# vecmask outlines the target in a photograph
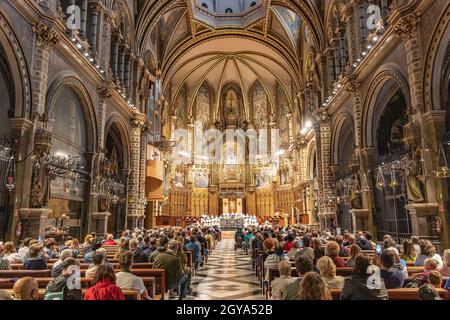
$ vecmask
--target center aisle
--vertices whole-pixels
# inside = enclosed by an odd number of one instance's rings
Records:
[[[192,285],[193,291],[192,295],[187,296],[186,300],[264,300],[264,296],[261,294],[261,290],[253,269],[252,270],[250,257],[246,255],[241,249],[234,250],[234,231],[222,231],[222,241],[218,243],[212,254],[209,258],[206,266],[200,268],[192,280]]]

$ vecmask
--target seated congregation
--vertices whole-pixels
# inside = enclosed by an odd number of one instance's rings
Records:
[[[261,288],[267,299],[276,300],[403,300],[445,300],[449,299],[450,281],[450,249],[444,250],[442,258],[436,251],[436,247],[428,240],[416,237],[406,240],[399,246],[391,235],[385,235],[383,241],[378,244],[372,241],[372,235],[368,232],[357,232],[353,234],[346,230],[343,235],[333,235],[330,231],[324,232],[304,227],[289,227],[287,228],[266,228],[238,230],[235,235],[236,246],[251,256],[252,265],[259,280]]]
[[[24,239],[17,249],[13,242],[0,243],[0,300],[117,300],[162,300],[168,297],[174,299],[184,299],[191,289],[190,284],[191,278],[200,267],[205,264],[220,237],[220,230],[212,228],[168,227],[146,230],[124,231],[119,239],[115,240],[113,234],[107,234],[100,240],[95,233],[87,235],[83,244],[79,243],[78,239],[70,238],[60,245],[52,238],[48,238],[43,241],[29,238]]]

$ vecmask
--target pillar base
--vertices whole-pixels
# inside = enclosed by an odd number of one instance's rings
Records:
[[[355,232],[359,230],[364,231],[368,231],[369,229],[369,209],[351,209],[349,211],[352,217],[352,222],[353,232]]]
[[[413,204],[409,204],[405,205],[405,209],[407,209],[411,217],[412,235],[432,240],[434,242],[438,242],[440,237],[434,225],[434,220],[439,214],[439,205],[436,203],[417,203]]]
[[[29,237],[36,239],[40,238],[43,239],[45,238],[45,229],[51,226],[55,226],[55,219],[52,219],[53,213],[53,209],[43,208],[23,208],[19,210],[19,216],[21,220],[22,224],[22,231],[20,239],[23,239]]]
[[[144,225],[145,215],[128,215],[127,220],[127,228],[128,230],[132,230],[136,228],[144,228]]]
[[[94,232],[95,231],[97,235],[103,236],[105,234],[109,232],[109,230],[107,230],[108,226],[108,222],[110,215],[112,214],[108,211],[104,212],[95,212],[91,213],[91,217],[93,221]]]

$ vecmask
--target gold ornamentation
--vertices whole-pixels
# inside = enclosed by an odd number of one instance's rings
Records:
[[[396,25],[394,30],[396,35],[400,37],[401,37],[401,39],[405,41],[410,39],[413,38],[417,31],[417,27],[419,20],[419,19],[416,14],[412,14],[402,18]]]
[[[43,24],[38,24],[34,26],[33,30],[36,34],[37,45],[42,49],[51,48],[55,46],[59,43],[60,37],[58,33],[53,29],[53,27]]]
[[[111,98],[112,96],[112,90],[110,88],[106,87],[99,87],[97,90],[98,95],[101,100],[106,100]]]

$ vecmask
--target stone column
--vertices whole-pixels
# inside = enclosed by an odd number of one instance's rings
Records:
[[[124,44],[123,43],[121,52],[119,54],[119,78],[122,85],[123,86],[125,86],[125,72],[126,64],[125,60],[126,52],[126,44]]]
[[[103,149],[105,145],[106,139],[104,129],[105,131],[106,111],[106,106],[107,100],[111,98],[112,94],[112,89],[111,89],[107,87],[100,87],[97,89],[98,95],[98,110],[97,117],[98,139],[98,144],[99,148]]]
[[[142,129],[145,123],[146,117],[142,114],[136,114],[134,118],[131,121],[131,130],[130,134],[131,146],[131,172],[129,180],[128,205],[127,220],[127,228],[130,229],[135,228],[138,224],[138,219],[142,211],[140,210],[139,199],[140,175],[141,137]]]
[[[140,156],[139,179],[139,199],[145,199],[145,191],[146,169],[147,147],[147,145],[148,127],[144,126],[142,129],[141,135],[140,150]],[[139,207],[139,215],[141,216],[145,216],[145,210],[146,206],[142,203]]]
[[[82,0],[81,11],[81,34],[80,34],[83,39],[85,39],[87,34],[87,23],[88,5],[88,0]]]
[[[113,74],[116,79],[118,78],[119,62],[119,36],[114,34],[112,48],[113,46],[112,54],[111,65]]]
[[[324,110],[316,114],[316,122],[319,123],[320,129],[320,137],[321,145],[317,152],[321,154],[321,166],[322,180],[318,183],[322,185],[322,197],[323,203],[320,209],[320,215],[324,224],[322,227],[330,227],[331,223],[336,219],[336,210],[334,202],[332,203],[328,202],[327,196],[330,191],[333,192],[333,186],[334,180],[331,165],[331,124],[330,117],[327,112]]]
[[[100,3],[93,3],[91,6],[92,13],[91,26],[90,42],[88,43],[90,44],[92,53],[95,54],[97,51],[97,40],[98,18],[102,7]]]
[[[110,70],[111,52],[111,39],[112,41],[111,29],[114,22],[114,18],[112,16],[113,13],[108,11],[109,12],[104,12],[103,24],[102,37],[103,46],[102,53],[102,63],[104,70],[108,71]]]
[[[50,26],[43,24],[37,24],[34,28],[36,39],[36,43],[34,55],[32,78],[33,92],[33,113],[43,115],[45,110],[48,77],[49,59],[51,50],[59,43],[60,38],[58,33]]]

